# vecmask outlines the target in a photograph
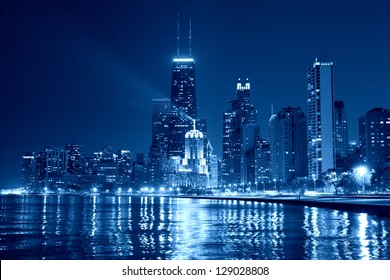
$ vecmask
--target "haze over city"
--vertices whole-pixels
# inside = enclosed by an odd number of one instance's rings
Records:
[[[0,88],[3,98],[0,105],[1,149],[0,186],[10,187],[20,183],[21,153],[29,151],[36,151],[48,145],[61,146],[75,142],[83,146],[87,155],[107,144],[115,150],[125,148],[135,153],[148,151],[151,144],[152,99],[171,97],[172,60],[177,50],[177,15],[180,14],[181,53],[188,53],[188,21],[192,19],[192,54],[195,60],[198,116],[207,120],[209,137],[216,153],[221,157],[222,131],[222,116],[229,100],[234,99],[237,79],[250,78],[252,103],[257,107],[261,136],[267,137],[272,102],[275,111],[288,106],[300,107],[306,113],[306,72],[316,59],[325,57],[334,62],[335,99],[344,101],[348,118],[351,140],[358,140],[358,118],[374,107],[390,107],[389,85],[390,39],[390,3],[384,1],[266,1],[147,1],[119,1],[109,4],[92,1],[69,1],[62,3],[43,1],[38,3],[5,1],[0,13],[2,41],[0,48]]]

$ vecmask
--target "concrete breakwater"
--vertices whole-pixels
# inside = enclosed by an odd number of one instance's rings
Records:
[[[186,198],[206,199],[219,200],[230,200],[249,201],[271,203],[278,203],[303,206],[327,208],[338,210],[373,213],[384,215],[390,215],[390,196],[316,196],[295,196],[289,195],[267,196],[218,196],[212,195],[208,196],[179,196]]]

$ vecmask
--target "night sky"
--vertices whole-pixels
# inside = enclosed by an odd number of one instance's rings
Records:
[[[148,151],[151,141],[152,98],[170,98],[172,61],[176,53],[176,37],[177,13],[181,16],[181,53],[188,53],[188,21],[192,18],[192,53],[196,63],[196,77],[198,116],[207,119],[209,136],[217,154],[221,156],[222,136],[222,115],[228,100],[235,99],[237,78],[250,78],[252,102],[258,110],[261,135],[267,137],[267,126],[272,101],[276,112],[287,106],[299,106],[306,112],[306,72],[317,57],[334,61],[335,87],[335,99],[344,101],[349,122],[350,139],[358,139],[358,117],[374,107],[390,108],[390,1],[345,0],[254,1],[244,0],[195,1],[179,0],[67,1],[1,0],[0,9],[0,115],[2,160],[0,170],[0,187],[14,187],[20,184],[22,152],[37,151],[48,145],[59,146],[74,143],[82,144],[87,156],[105,145],[110,145],[115,150],[127,148],[134,153]]]

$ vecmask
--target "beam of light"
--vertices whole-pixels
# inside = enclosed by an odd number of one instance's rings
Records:
[[[195,122],[196,120],[191,117],[183,111],[176,107],[177,106],[172,105],[172,111],[178,113],[181,117],[191,121],[191,122]]]
[[[145,100],[149,100],[152,98],[165,98],[166,96],[163,91],[155,87],[147,76],[142,74],[129,63],[125,63],[124,57],[114,56],[110,50],[101,45],[97,42],[83,42],[85,43],[78,48],[88,48],[87,56],[84,55],[85,62],[95,69],[97,69],[99,73],[100,83],[105,87],[109,87],[113,89],[117,96],[125,101],[132,103],[133,99],[132,97],[145,98]],[[105,95],[112,100],[113,95]],[[80,52],[80,49],[75,49],[76,53]],[[138,106],[138,109],[142,109],[143,106]]]

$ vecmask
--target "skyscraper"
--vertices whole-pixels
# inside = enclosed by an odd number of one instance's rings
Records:
[[[149,154],[148,155],[149,159],[148,164],[148,181],[150,184],[158,186],[161,182],[161,173],[162,155],[161,150],[156,140],[154,140],[150,148]]]
[[[263,189],[265,189],[265,185],[270,179],[270,142],[258,136],[257,141],[255,156],[255,166],[256,164],[255,173],[256,180],[255,183],[256,187],[260,184],[262,185]]]
[[[279,171],[278,152],[278,142],[277,131],[278,119],[277,115],[272,112],[271,116],[269,120],[269,124],[268,129],[269,129],[269,133],[270,165],[270,179],[272,180],[279,181],[279,174],[278,169]]]
[[[132,179],[132,183],[135,187],[140,188],[147,184],[148,183],[147,179],[148,167],[147,158],[146,154],[142,153],[138,153],[137,152],[135,161],[133,162]]]
[[[171,100],[166,98],[164,99],[153,99],[152,131],[152,144],[155,143],[160,151],[161,158],[166,159],[168,155],[169,133],[169,122],[171,107]]]
[[[130,150],[124,149],[122,149],[117,151],[117,156],[116,160],[117,164],[117,185],[121,187],[127,187],[131,185],[131,181],[132,161],[132,154]]]
[[[390,156],[390,112],[388,109],[380,108],[374,108],[365,113],[366,114],[359,118],[359,142],[362,155],[365,162],[369,164],[371,168],[375,168],[385,160],[385,158]]]
[[[185,155],[181,167],[185,171],[189,171],[193,173],[200,174],[208,174],[208,169],[206,163],[206,157],[204,151],[205,151],[204,144],[204,136],[202,132],[196,129],[195,124],[193,129],[187,132],[185,136]]]
[[[187,133],[193,130],[193,124],[202,133],[202,137],[198,140],[202,142],[203,154],[207,154],[207,124],[205,119],[197,119],[196,91],[195,84],[195,63],[191,53],[191,22],[190,20],[189,39],[189,54],[186,56],[180,55],[179,41],[180,43],[179,21],[178,26],[177,40],[178,45],[176,58],[173,59],[171,99],[157,99],[153,100],[153,114],[152,143],[150,153],[150,166],[149,171],[151,182],[164,185],[175,185],[180,184],[176,177],[180,164],[184,161],[188,159],[185,146]]]
[[[206,146],[206,163],[208,168],[209,182],[209,186],[211,189],[219,187],[218,186],[218,156],[214,154],[213,153],[213,148],[209,140]]]
[[[227,185],[235,182],[234,174],[238,174],[239,170],[234,170],[234,167],[239,167],[239,162],[235,164],[233,160],[238,158],[238,156],[234,157],[232,156],[235,151],[235,144],[239,144],[237,135],[236,122],[235,123],[237,111],[235,105],[237,102],[237,100],[229,101],[227,110],[223,114],[223,123],[222,146],[222,152],[221,175],[222,185],[227,186]],[[237,141],[233,140],[233,138],[237,138]]]
[[[185,155],[180,165],[177,173],[174,177],[175,183],[172,185],[177,185],[182,187],[185,193],[190,193],[194,192],[199,193],[206,191],[209,186],[209,178],[208,167],[206,159],[205,149],[204,145],[205,141],[204,136],[202,132],[196,129],[196,123],[194,120],[193,125],[193,129],[189,131],[185,134]]]
[[[113,151],[112,147],[108,146],[104,146],[98,151],[94,153],[95,158],[96,170],[97,175],[104,179],[102,184],[105,189],[109,191],[113,191],[115,187],[118,175],[117,160],[116,162],[117,155]]]
[[[223,114],[223,149],[222,172],[222,180],[224,185],[232,184],[239,185],[244,185],[248,183],[255,183],[255,160],[256,140],[259,133],[259,127],[257,123],[257,112],[250,100],[250,83],[248,79],[244,83],[239,79],[237,83],[237,99],[229,102],[227,111]]]
[[[306,128],[306,118],[300,108],[293,108],[289,107],[281,109],[275,118],[270,123],[270,131],[273,131],[271,146],[272,169],[273,179],[280,180],[285,183],[301,177],[307,176],[307,163]]]
[[[27,190],[31,191],[35,189],[36,179],[36,166],[35,157],[34,153],[24,153],[22,156],[22,180],[23,186],[27,188]]]
[[[68,157],[67,158],[68,161],[67,166],[68,171],[67,169],[68,174],[77,175],[81,174],[83,171],[83,156],[81,152],[82,146],[79,145],[75,143],[73,144],[69,144],[64,147],[67,152]]]
[[[35,157],[36,176],[37,188],[54,188],[63,184],[62,177],[67,174],[68,170],[68,157],[67,150],[61,147],[56,147],[49,146],[39,152]]]
[[[187,131],[191,130],[192,124],[197,117],[195,81],[195,63],[193,58],[188,57],[186,58],[175,58],[173,61],[172,82],[171,99],[171,110],[169,122],[169,156],[177,156],[184,157],[184,149],[185,135]]]
[[[347,118],[343,101],[335,101],[334,105],[335,109],[335,144],[336,158],[343,158],[347,156],[348,154],[348,127]]]
[[[308,174],[311,179],[316,180],[324,172],[335,167],[335,142],[334,137],[335,133],[334,120],[334,91],[333,62],[319,61],[316,59],[312,67],[308,69],[307,78],[307,104],[308,108],[307,125],[308,163]]]

